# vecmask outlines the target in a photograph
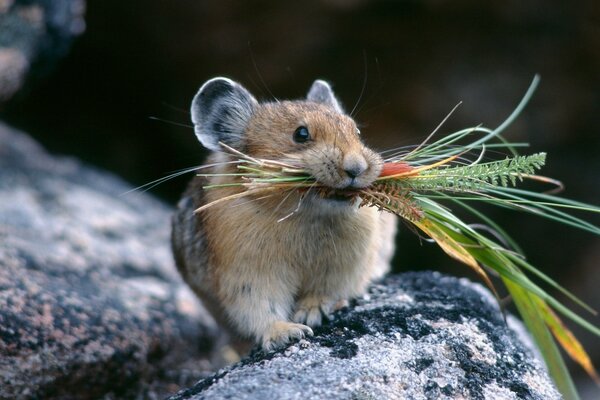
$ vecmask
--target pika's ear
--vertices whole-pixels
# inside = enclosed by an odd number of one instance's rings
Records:
[[[340,103],[336,98],[330,86],[326,81],[322,80],[315,80],[310,89],[307,96],[307,100],[313,102],[319,103],[330,106],[340,113],[344,112],[342,107]]]
[[[191,107],[191,114],[195,133],[202,144],[207,148],[214,151],[221,151],[222,147],[218,143],[223,142],[232,147],[239,149],[243,147],[245,129],[257,103],[256,99],[241,85],[227,78],[218,77],[210,80],[203,84],[193,99]]]

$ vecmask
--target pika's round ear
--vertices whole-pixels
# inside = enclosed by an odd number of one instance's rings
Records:
[[[244,142],[245,129],[257,103],[256,99],[241,85],[227,78],[218,77],[210,80],[203,84],[193,99],[191,107],[191,114],[195,133],[202,144],[207,148],[214,151],[219,151],[223,148],[218,144],[220,140],[233,148],[242,149]]]
[[[330,85],[326,81],[322,80],[315,80],[310,89],[307,96],[307,100],[313,102],[319,103],[330,106],[340,113],[344,112],[342,107],[340,103],[335,96]]]

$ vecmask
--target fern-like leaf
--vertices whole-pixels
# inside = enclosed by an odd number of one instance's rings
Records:
[[[478,164],[440,168],[424,171],[410,179],[389,181],[393,185],[399,185],[414,191],[421,191],[484,192],[488,189],[498,186],[506,187],[514,186],[526,176],[535,174],[535,171],[545,164],[546,153],[538,153],[527,156],[518,156],[502,160]]]

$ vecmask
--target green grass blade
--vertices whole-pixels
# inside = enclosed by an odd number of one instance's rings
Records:
[[[554,316],[545,315],[550,311],[540,308],[549,304],[561,313],[596,334],[600,336],[600,331],[568,309],[535,284],[514,264],[513,260],[518,261],[522,259],[509,252],[503,251],[497,244],[476,232],[453,215],[446,209],[428,200],[417,199],[423,207],[426,216],[457,243],[461,243],[466,251],[470,253],[478,262],[498,272],[510,293],[521,315],[543,356],[551,376],[564,397],[568,399],[579,399],[561,354],[550,332],[544,317],[550,318],[554,326],[561,326],[560,321]],[[594,374],[593,367],[589,362],[589,358],[580,345],[578,352],[574,353],[575,360],[586,368],[586,364]],[[572,342],[560,343],[576,349],[579,344],[574,337]],[[568,332],[565,327],[560,332]]]
[[[547,275],[526,261],[524,257],[522,257],[523,253],[516,244],[504,230],[492,220],[478,211],[461,201],[447,195],[448,200],[452,201],[459,205],[476,216],[482,221],[487,224],[495,230],[510,244],[514,247],[518,255],[513,254],[505,251],[504,256],[508,258],[513,263],[522,267],[538,277],[549,285],[563,294],[578,305],[596,316],[596,312],[593,309],[572,293],[560,285]]]
[[[517,284],[504,278],[504,282],[524,322],[532,336],[543,357],[549,373],[556,385],[558,389],[566,400],[575,400],[579,399],[576,389],[564,362],[563,358],[551,334],[531,297],[532,295]]]
[[[440,205],[427,199],[415,198],[423,209],[427,217],[440,224],[447,234],[456,241],[463,244],[465,248],[476,260],[499,273],[502,277],[510,280],[526,290],[536,295],[548,303],[563,315],[596,335],[600,336],[600,329],[591,324],[569,309],[530,280],[516,265],[522,265],[541,277],[551,285],[555,287],[575,302],[588,310],[594,312],[575,296],[519,257],[505,250],[501,246],[473,230]]]
[[[559,291],[566,296],[571,300],[591,314],[596,315],[597,313],[596,311],[572,293],[563,287],[558,284],[558,283],[522,258],[510,254],[506,254],[508,258],[517,265],[537,276],[545,282],[555,289]]]
[[[523,250],[513,238],[500,226],[493,220],[469,205],[459,199],[458,198],[441,193],[439,193],[442,197],[446,199],[455,203],[472,214],[480,220],[486,224],[494,230],[506,241],[508,245],[518,253],[524,256],[525,254]]]
[[[499,138],[502,132],[517,118],[531,98],[539,83],[540,79],[537,74],[532,81],[527,91],[517,106],[505,121],[493,130],[481,127],[477,127],[465,129],[446,136],[439,140],[431,144],[425,146],[417,152],[411,153],[403,161],[418,160],[419,164],[427,163],[440,158],[446,158],[469,150],[478,149],[484,144],[495,138]],[[454,148],[447,147],[474,133],[484,133],[484,136],[467,145]]]
[[[500,202],[496,202],[497,205],[504,206],[504,202],[508,208],[519,204],[528,206],[525,208],[519,208],[519,211],[524,211],[574,227],[583,230],[588,231],[595,234],[600,235],[600,227],[586,221],[582,219],[566,213],[534,200],[530,200],[522,196],[512,193],[520,193],[527,196],[532,195],[532,192],[522,191],[515,192],[513,188],[497,188],[487,191],[490,193],[507,198],[509,202],[502,198]],[[599,208],[592,206],[588,206],[590,211],[595,212]],[[514,200],[519,203],[510,203]]]

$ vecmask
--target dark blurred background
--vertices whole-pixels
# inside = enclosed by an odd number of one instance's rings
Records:
[[[252,2],[179,0],[175,1],[89,1],[85,13],[85,32],[73,42],[69,53],[59,62],[34,62],[24,89],[0,106],[0,119],[31,134],[52,152],[73,155],[99,167],[111,171],[138,186],[183,168],[200,164],[205,154],[190,128],[188,109],[192,97],[204,80],[221,75],[238,80],[260,99],[303,97],[315,78],[328,79],[347,110],[356,107],[356,118],[368,143],[378,150],[420,142],[459,101],[463,103],[441,130],[441,134],[481,123],[494,128],[514,109],[536,72],[542,76],[541,85],[524,112],[506,133],[510,140],[530,142],[529,152],[548,151],[548,163],[543,173],[566,182],[564,196],[591,203],[600,204],[600,8],[595,0],[566,1],[443,1],[328,0],[295,2],[257,1]],[[600,308],[600,240],[590,234],[525,215],[488,210],[524,247],[530,260],[596,308]],[[395,270],[432,268],[461,276],[468,275],[467,269],[454,263],[430,244],[423,244],[405,228],[399,234]],[[190,176],[184,176],[152,188],[151,193],[174,205]],[[600,340],[576,330],[600,366]],[[586,215],[597,224],[598,215]],[[600,319],[591,317],[597,326]]]

